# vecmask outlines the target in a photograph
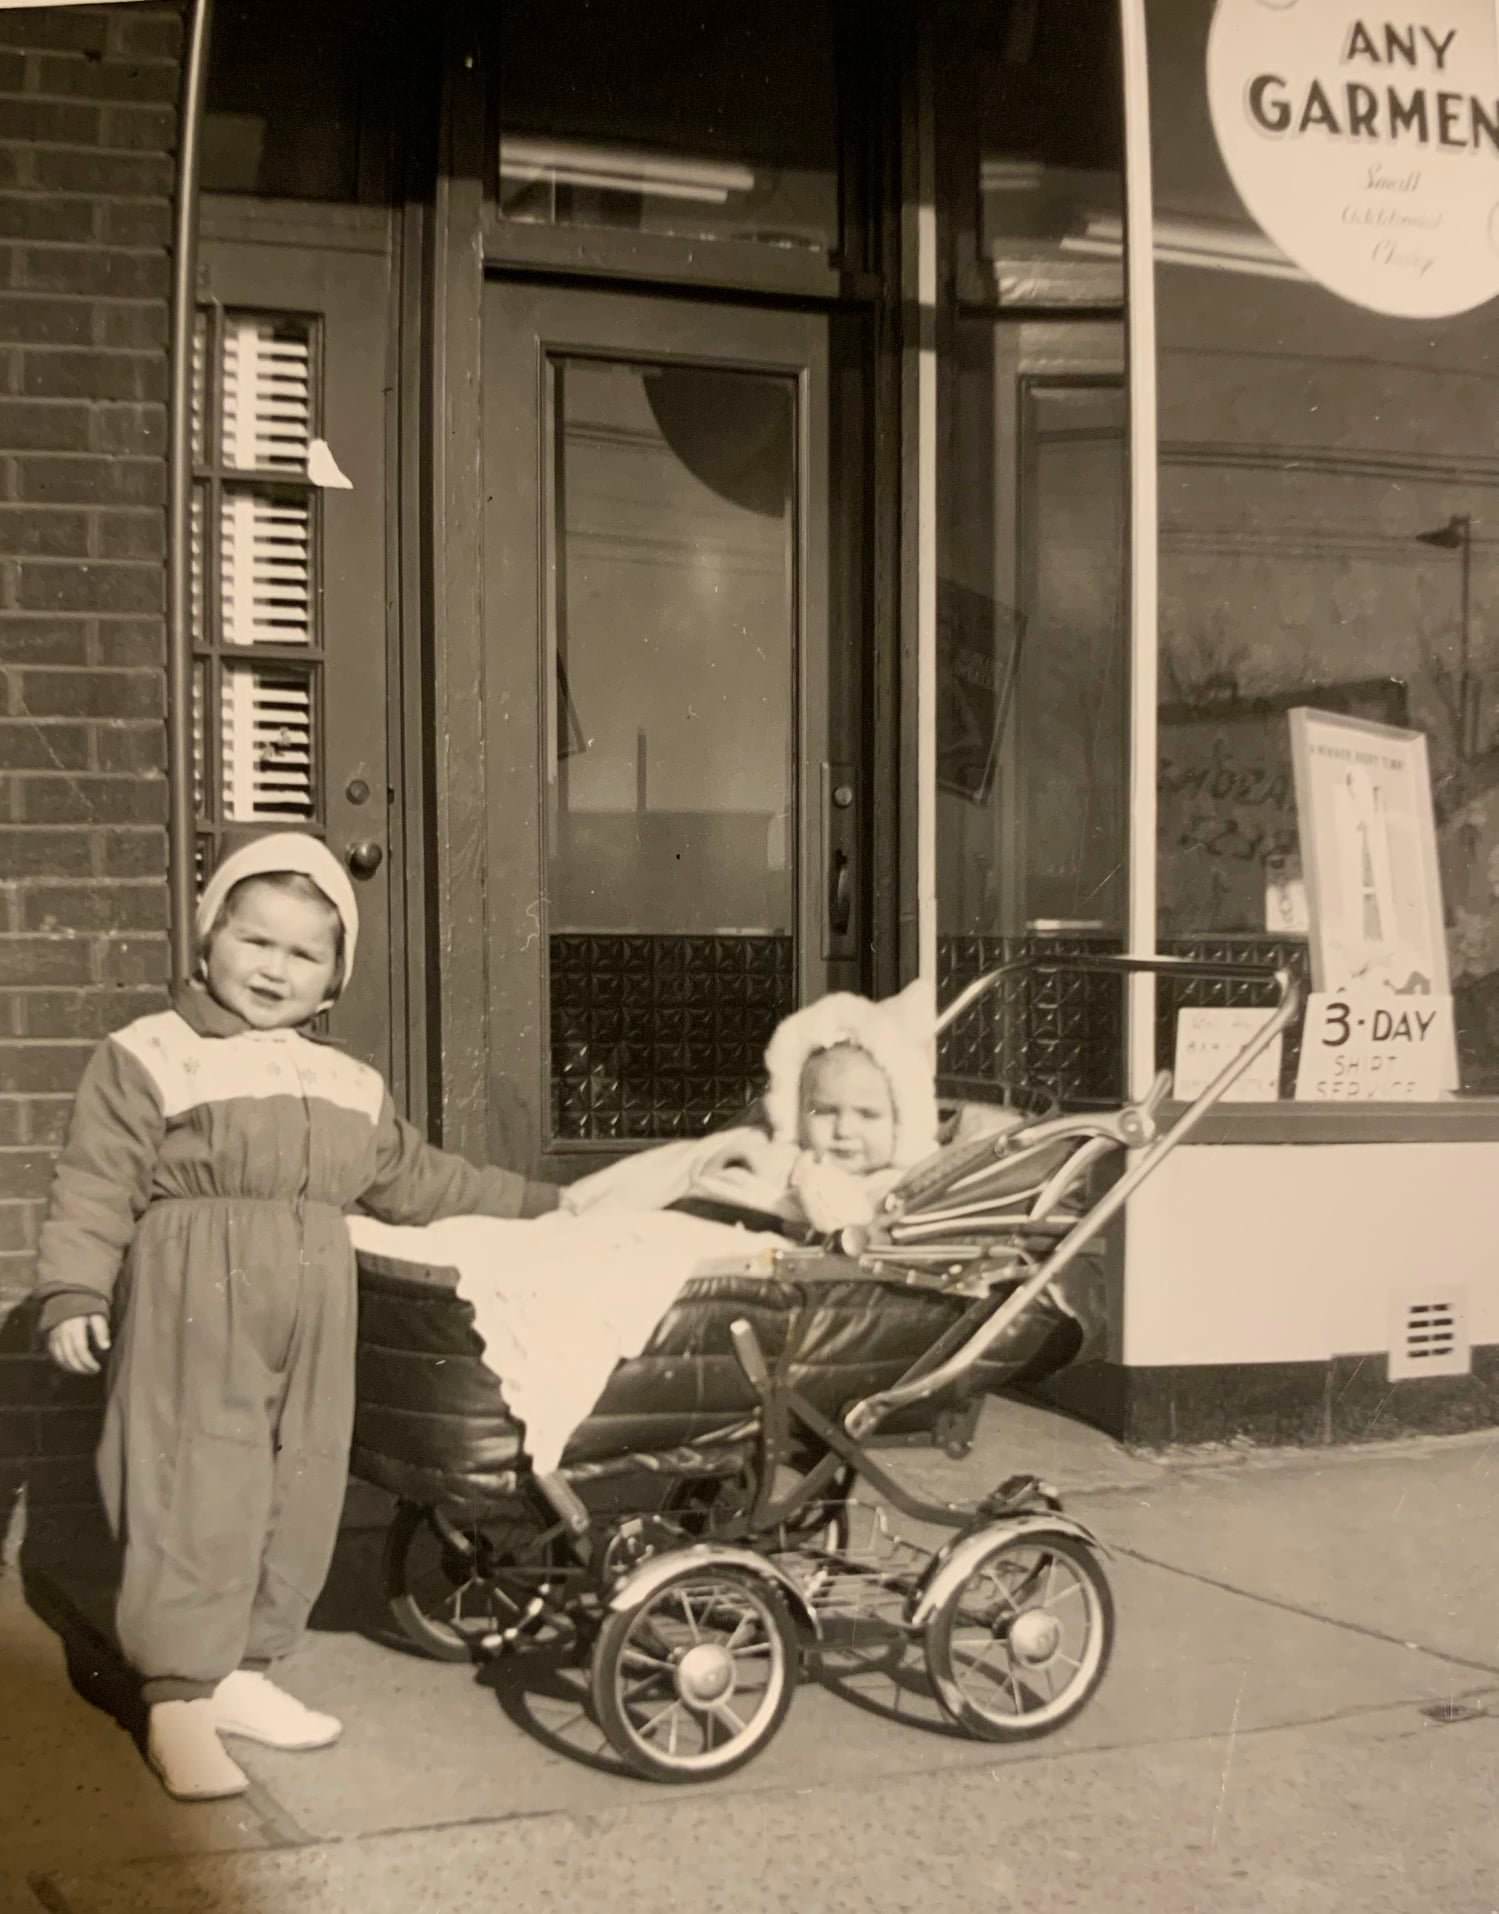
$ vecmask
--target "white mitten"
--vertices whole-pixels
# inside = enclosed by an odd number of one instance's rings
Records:
[[[809,1223],[818,1233],[829,1234],[850,1225],[869,1222],[875,1213],[876,1197],[868,1179],[854,1175],[832,1163],[818,1162],[810,1152],[804,1152],[793,1169],[789,1183]]]

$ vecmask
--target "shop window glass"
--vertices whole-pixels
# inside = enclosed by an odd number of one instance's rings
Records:
[[[945,12],[937,39],[942,80],[939,112],[960,256],[974,258],[1002,299],[1031,299],[1064,289],[1068,274],[1083,266],[1089,303],[1123,303],[1123,124],[1117,9],[1069,0],[988,0],[988,4],[952,6]]]
[[[1223,158],[1206,90],[1209,0],[1152,0],[1149,8],[1160,439],[1160,607],[1159,926],[1164,947],[1258,951],[1308,968],[1307,847],[1292,770],[1291,710],[1304,706],[1414,730],[1425,738],[1441,891],[1439,945],[1454,992],[1460,1089],[1499,1093],[1499,523],[1493,450],[1499,399],[1499,331],[1492,301],[1455,316],[1403,317],[1325,288],[1314,256],[1299,265],[1249,213]],[[1377,897],[1377,859],[1363,853],[1365,934],[1407,911],[1414,882],[1397,843],[1391,898]],[[1371,134],[1361,183],[1345,204],[1371,204],[1376,173],[1395,181],[1421,160],[1414,144],[1394,155]],[[1308,194],[1337,144],[1323,125],[1301,144]],[[1368,234],[1371,250],[1388,231],[1384,205],[1426,217],[1427,205],[1392,190]],[[1395,79],[1403,99],[1424,83],[1398,48]],[[1295,1043],[1282,1070],[1281,1095],[1295,1095]],[[1332,113],[1346,109],[1345,71],[1326,98]],[[1366,976],[1372,989],[1400,987],[1376,962]],[[1466,30],[1485,10],[1470,7],[1451,23]]]
[[[751,9],[729,9],[700,0],[639,0],[625,7],[598,0],[522,0],[499,8],[499,212],[508,221],[738,241],[832,253],[839,247],[838,114],[833,7],[772,0]]]

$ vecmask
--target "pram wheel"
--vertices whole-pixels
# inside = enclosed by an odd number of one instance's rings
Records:
[[[420,1503],[401,1501],[387,1533],[384,1554],[385,1590],[389,1611],[406,1637],[432,1658],[451,1661],[473,1661],[485,1639],[523,1623],[528,1605],[555,1567],[553,1549],[542,1541],[541,1526],[522,1517],[451,1516]]]
[[[939,1701],[951,1719],[975,1737],[994,1741],[1026,1739],[1052,1731],[1079,1711],[1103,1679],[1112,1647],[1115,1613],[1110,1589],[1090,1550],[1059,1532],[1033,1532],[999,1535],[929,1617],[923,1632],[927,1669]]]
[[[794,1628],[779,1597],[760,1577],[729,1567],[683,1569],[659,1584],[634,1607],[609,1612],[597,1639],[592,1660],[592,1694],[597,1717],[613,1748],[634,1770],[649,1779],[677,1783],[709,1779],[732,1772],[750,1760],[774,1736],[787,1712],[797,1678],[799,1650]]]

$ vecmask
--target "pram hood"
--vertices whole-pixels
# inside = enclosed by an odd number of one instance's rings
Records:
[[[768,1082],[762,1106],[774,1141],[795,1146],[799,1131],[801,1078],[808,1060],[818,1052],[848,1043],[868,1052],[890,1082],[895,1118],[894,1164],[904,1169],[920,1161],[936,1149],[939,1119],[934,1084],[935,1017],[931,990],[919,980],[894,997],[877,1002],[851,992],[833,993],[782,1020],[764,1053]]]

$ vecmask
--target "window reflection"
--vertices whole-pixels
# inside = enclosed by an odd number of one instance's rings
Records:
[[[1427,737],[1464,1089],[1499,1091],[1499,655],[1493,559],[1499,523],[1493,420],[1499,396],[1499,345],[1492,306],[1453,318],[1411,320],[1381,315],[1330,294],[1289,263],[1250,223],[1218,155],[1203,94],[1207,0],[1153,0],[1149,9],[1159,357],[1161,740],[1159,891],[1163,937],[1299,936],[1306,928],[1295,805],[1288,779],[1287,709],[1302,704],[1409,725]],[[1188,255],[1182,235],[1218,234],[1218,245]]]

